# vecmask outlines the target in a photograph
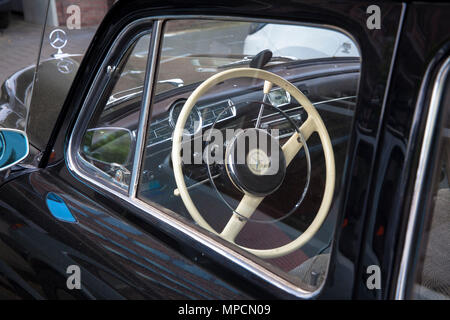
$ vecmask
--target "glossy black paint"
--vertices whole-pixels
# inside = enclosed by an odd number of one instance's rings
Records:
[[[365,9],[374,2],[284,1],[226,1],[142,1],[120,1],[109,13],[100,27],[82,63],[58,120],[38,169],[14,173],[0,188],[0,286],[0,293],[8,293],[11,297],[30,298],[66,297],[74,292],[59,292],[56,287],[65,288],[65,266],[76,262],[87,276],[87,285],[74,298],[266,298],[291,296],[264,281],[160,221],[120,199],[79,181],[68,171],[64,158],[68,138],[83,102],[109,47],[123,27],[136,19],[149,16],[186,14],[213,15],[260,18],[328,24],[340,27],[352,34],[360,45],[363,60],[356,116],[340,196],[341,217],[336,230],[329,274],[320,298],[390,298],[397,268],[404,214],[411,190],[411,173],[414,169],[420,130],[424,119],[413,117],[420,85],[428,64],[449,39],[448,4],[426,5],[379,2],[382,18],[380,30],[367,30]],[[44,203],[47,192],[55,192],[63,197],[78,220],[78,224],[68,224],[54,220]],[[365,287],[365,266],[380,263],[383,274],[383,290],[369,292]],[[396,39],[403,9],[405,14],[395,64],[391,67]],[[380,225],[384,228],[383,239],[373,238]],[[389,74],[392,68],[391,88],[387,91]]]
[[[450,4],[408,4],[399,44],[398,51],[382,125],[377,144],[378,151],[373,170],[375,176],[380,177],[373,181],[368,202],[368,218],[365,224],[365,239],[361,251],[359,277],[363,278],[363,274],[368,265],[379,264],[382,270],[383,288],[378,294],[377,298],[393,298],[403,241],[409,211],[416,171],[434,77],[440,63],[450,53],[450,23],[449,18]],[[433,169],[431,166],[427,179],[423,182],[429,192],[423,194],[423,204],[427,204],[427,197],[432,194],[431,178]],[[355,290],[358,298],[374,298],[374,294],[361,285]],[[417,253],[421,238],[422,221],[418,227],[412,251]],[[409,292],[413,282],[415,257],[409,269]],[[376,236],[381,227],[384,231],[383,235]],[[422,218],[428,212],[423,207]],[[436,149],[432,155],[435,158]]]
[[[72,296],[76,298],[149,299],[159,298],[178,299],[216,299],[247,298],[242,293],[194,263],[187,260],[166,246],[149,232],[126,222],[115,204],[103,207],[101,196],[96,194],[92,199],[78,192],[68,182],[72,177],[59,175],[54,168],[21,176],[8,184],[6,188],[10,197],[8,203],[1,201],[2,223],[0,260],[9,267],[9,285],[13,285],[13,275],[29,281],[27,294],[34,298],[63,298]],[[69,223],[56,220],[48,210],[45,202],[49,191],[62,196],[78,223]],[[68,265],[80,265],[83,278],[82,291],[70,291],[66,289],[66,270]],[[2,294],[7,292],[8,286],[3,283]],[[30,202],[22,201],[25,196]],[[8,204],[15,204],[13,208]]]
[[[341,2],[330,8],[327,2],[319,2],[315,4],[307,3],[302,4],[287,2],[279,3],[275,6],[269,2],[249,2],[243,5],[237,2],[215,3],[214,8],[203,2],[187,3],[181,4],[177,2],[172,4],[166,1],[160,6],[153,3],[155,9],[150,10],[145,14],[146,6],[144,2],[136,1],[132,6],[142,8],[143,12],[137,11],[138,16],[133,16],[134,20],[142,15],[168,15],[180,13],[185,14],[203,14],[222,15],[225,10],[229,16],[243,16],[257,18],[266,18],[317,23],[325,23],[337,26],[349,32],[354,36],[361,47],[363,62],[359,92],[365,92],[358,97],[357,118],[358,126],[364,128],[364,132],[372,134],[371,140],[377,131],[372,126],[378,124],[389,68],[402,7],[400,4],[386,4],[382,6],[383,18],[382,24],[384,28],[370,32],[367,30],[365,9],[370,3]],[[333,290],[337,290],[340,296],[350,298],[352,294],[352,283],[355,276],[351,270],[341,269],[337,263],[330,271],[339,273],[335,278],[332,274],[328,279],[328,284],[331,288],[330,295],[334,296]],[[113,9],[106,21],[119,21],[124,24],[117,29],[121,30],[128,21],[124,19],[118,20],[119,17],[113,17],[115,13]],[[63,149],[66,137],[59,135],[55,146],[60,143],[61,147],[54,147],[56,152]],[[358,252],[344,253],[356,267]],[[366,190],[368,182],[363,179],[360,184],[354,186],[359,190]],[[371,161],[371,151],[361,150],[362,156]],[[351,246],[346,243],[345,248],[360,248],[350,240]],[[114,38],[114,35],[107,34],[102,37],[103,41]],[[344,279],[349,279],[344,282],[335,283],[335,279]],[[93,56],[101,57],[104,52],[96,52]],[[76,92],[86,92],[86,88],[78,88]],[[342,290],[341,285],[350,285],[346,290]],[[355,208],[360,211],[360,204],[356,204]],[[66,124],[63,124],[62,132],[68,132],[64,128]],[[363,224],[357,224],[356,228],[361,228]],[[370,61],[370,64],[364,64],[364,60]],[[98,46],[105,49],[107,44]],[[73,117],[67,116],[66,122]],[[354,163],[349,163],[349,167],[353,167]],[[98,34],[104,31],[100,28]],[[113,32],[110,27],[107,32]],[[74,102],[73,106],[81,104]],[[67,100],[71,102],[74,97]],[[358,234],[357,241],[361,238]],[[97,65],[102,61],[96,61]],[[348,229],[352,228],[351,223]],[[90,52],[86,56],[91,56]],[[77,110],[76,106],[73,110]]]

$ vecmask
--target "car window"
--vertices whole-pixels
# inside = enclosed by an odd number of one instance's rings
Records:
[[[445,110],[443,114],[443,127],[440,139],[440,147],[438,153],[438,158],[437,171],[434,179],[432,203],[426,213],[425,221],[426,225],[422,237],[421,249],[419,257],[418,264],[413,291],[413,298],[417,299],[446,300],[450,300],[450,276],[448,272],[448,267],[450,264],[450,254],[449,250],[450,238],[450,127],[450,100],[448,89],[443,100]],[[449,85],[449,81],[447,81],[447,89]]]
[[[157,74],[138,186],[137,197],[148,204],[164,208],[186,223],[199,226],[213,238],[226,244],[230,249],[249,256],[262,266],[307,291],[314,291],[320,287],[326,276],[337,214],[336,196],[339,192],[355,108],[361,61],[357,45],[349,36],[330,28],[310,26],[232,21],[187,19],[165,21]]]
[[[271,64],[280,64],[291,61],[338,57],[359,57],[358,49],[355,43],[347,36],[337,31],[318,27],[298,26],[276,24],[241,22],[231,22],[204,20],[189,21],[172,21],[165,26],[164,41],[164,48],[161,53],[160,65],[156,94],[161,93],[179,87],[200,82],[220,71],[241,66],[248,66],[251,57],[270,47],[272,54]],[[184,69],[178,69],[182,64]],[[180,37],[185,38],[180,42]]]
[[[150,41],[150,35],[146,34],[133,42],[127,50],[119,63],[114,67],[110,66],[111,78],[101,99],[94,115],[90,121],[79,148],[78,155],[83,161],[84,166],[90,168],[91,173],[107,182],[126,190],[128,189],[131,176],[140,113],[147,60]]]

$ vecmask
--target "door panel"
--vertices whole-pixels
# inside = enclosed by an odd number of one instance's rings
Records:
[[[67,185],[63,179],[55,178],[56,169],[21,176],[0,189],[3,198],[0,204],[1,217],[0,222],[0,258],[1,264],[0,291],[8,298],[43,298],[56,299],[77,298],[124,299],[243,299],[248,297],[225,282],[191,262],[145,230],[138,228],[126,219],[120,206],[102,206],[99,195],[94,196],[95,201]],[[76,224],[58,220],[47,207],[46,199],[50,191],[62,198],[76,220]],[[80,266],[81,272],[81,290],[67,290],[66,282],[68,277],[67,268],[72,265]]]
[[[450,5],[442,3],[429,4],[408,4],[399,41],[396,60],[393,67],[391,86],[388,95],[379,135],[380,137],[377,149],[375,173],[377,179],[373,181],[369,192],[368,207],[368,218],[364,228],[365,239],[361,254],[359,278],[367,279],[367,267],[371,265],[380,265],[382,282],[380,290],[369,290],[362,281],[355,296],[363,299],[374,298],[394,298],[397,281],[397,273],[400,267],[403,243],[412,195],[417,163],[421,147],[421,140],[425,127],[428,104],[426,98],[432,89],[432,72],[449,51],[450,36],[448,32],[450,25],[447,18],[450,13]],[[429,18],[433,17],[431,24]]]

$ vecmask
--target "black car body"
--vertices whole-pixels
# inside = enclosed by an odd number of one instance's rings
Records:
[[[0,29],[8,28],[10,20],[10,16],[12,1],[10,0],[1,0],[0,3]]]
[[[369,2],[342,1],[337,3],[301,1],[259,2],[222,1],[211,3],[200,1],[118,1],[107,15],[82,61],[76,58],[78,70],[67,94],[59,73],[51,81],[38,84],[33,95],[35,101],[46,101],[54,88],[60,86],[52,114],[45,114],[45,103],[32,103],[33,109],[27,110],[23,88],[30,84],[26,70],[10,78],[10,84],[2,87],[2,112],[9,114],[2,126],[23,128],[28,115],[27,133],[34,151],[24,165],[18,165],[2,175],[0,193],[0,297],[9,298],[194,299],[290,298],[377,299],[412,298],[423,232],[430,215],[431,196],[437,170],[439,133],[445,125],[444,120],[433,122],[433,143],[426,143],[431,109],[444,114],[449,105],[430,103],[449,55],[449,5],[445,3],[430,4],[381,2],[381,28],[370,29],[367,23]],[[292,59],[260,66],[294,84],[316,107],[327,128],[336,160],[336,183],[332,206],[321,229],[301,249],[266,260],[240,247],[232,246],[222,238],[192,222],[191,213],[173,191],[178,185],[173,178],[171,114],[177,105],[184,106],[191,93],[222,67],[208,55],[195,54],[173,57],[164,52],[173,37],[188,38],[182,29],[174,31],[164,38],[166,24],[177,19],[190,22],[204,19],[224,21],[237,28],[240,22],[331,26],[356,41],[361,56],[349,58],[335,56],[302,61]],[[201,132],[219,123],[233,127],[257,120],[262,97],[262,84],[240,79],[221,83],[201,98],[196,106],[202,118]],[[84,144],[84,133],[91,129],[119,128],[129,131],[141,156],[131,155],[123,163],[115,165],[73,149]],[[255,245],[254,238],[281,245],[309,228],[321,197],[310,196],[286,223],[258,225],[248,232],[243,247]],[[217,229],[224,226],[216,200],[203,185],[209,174],[195,167],[185,166],[185,174],[195,195],[194,200]],[[279,218],[288,200],[268,197],[263,213],[273,218]],[[290,100],[278,108],[294,120],[306,122],[305,110]],[[76,265],[81,269],[82,286],[79,290],[67,287],[68,267]],[[319,194],[326,184],[323,168],[311,171],[311,192]],[[134,49],[143,36],[150,36],[147,63],[140,61]],[[113,87],[122,80],[144,82],[138,91],[119,90],[118,100]],[[313,164],[325,163],[317,136],[309,147]],[[381,273],[379,288],[369,287],[370,266],[378,266]],[[268,115],[264,124],[289,123],[276,113]],[[234,199],[233,185],[223,183],[217,189]],[[286,175],[291,187],[307,179]],[[243,57],[224,54],[219,58],[238,63]],[[130,56],[137,58],[130,73],[124,63]],[[289,136],[296,133],[289,125],[276,127]],[[58,61],[51,60],[42,64],[49,73]],[[222,122],[213,120],[230,108],[234,108]],[[295,164],[295,172],[305,172],[307,165]],[[445,81],[440,92],[448,96],[448,85]],[[61,204],[59,211],[51,209],[54,202]],[[267,244],[256,242],[256,248],[264,249]],[[425,146],[429,159],[423,164]],[[205,77],[198,82],[196,71]],[[178,88],[180,74],[184,84]],[[287,195],[290,189],[279,189]]]

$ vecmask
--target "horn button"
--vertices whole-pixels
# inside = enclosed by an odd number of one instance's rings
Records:
[[[279,188],[284,180],[286,172],[286,162],[283,152],[280,147],[278,140],[262,129],[250,128],[239,132],[228,145],[225,156],[225,165],[227,173],[230,179],[237,188],[243,192],[258,196],[266,196],[271,194]]]

